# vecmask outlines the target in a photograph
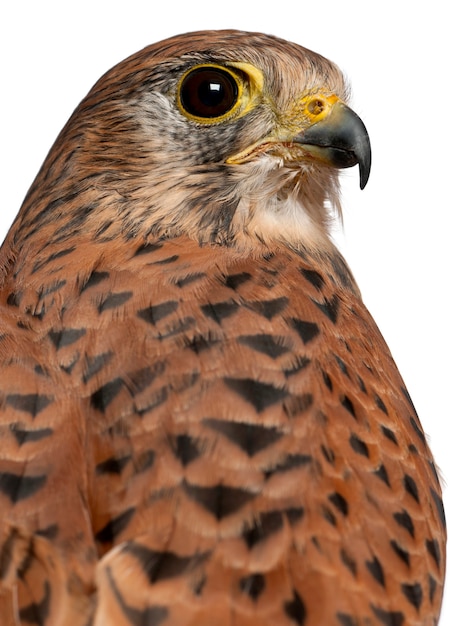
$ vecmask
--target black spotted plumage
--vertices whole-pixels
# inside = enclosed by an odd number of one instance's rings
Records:
[[[148,47],[106,73],[77,108],[48,155],[0,251],[0,617],[2,626],[178,625],[293,626],[435,626],[439,615],[445,571],[445,519],[438,476],[423,430],[390,353],[363,302],[350,271],[328,235],[330,211],[339,209],[337,168],[359,164],[362,188],[370,173],[370,146],[364,124],[346,104],[347,88],[339,70],[327,60],[296,45],[256,33],[222,31],[188,34]],[[179,102],[183,74],[205,64],[237,79],[236,101],[214,118],[200,116],[200,100],[191,115]]]

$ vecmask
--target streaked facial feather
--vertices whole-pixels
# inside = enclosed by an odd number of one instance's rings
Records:
[[[325,87],[345,99],[347,91],[342,75],[333,64],[316,54],[274,38],[267,39],[235,31],[220,33],[211,51],[208,35],[197,33],[187,38],[173,38],[137,53],[103,76],[76,110],[50,153],[17,221],[15,239],[43,237],[46,231],[37,227],[48,224],[48,238],[56,240],[80,222],[82,233],[91,232],[92,236],[141,235],[145,237],[186,233],[198,241],[222,242],[251,250],[257,243],[273,241],[300,247],[312,254],[329,250],[328,222],[334,208],[339,212],[337,173],[330,168],[307,162],[291,162],[279,156],[264,155],[251,163],[238,167],[224,163],[228,157],[272,132],[283,120],[283,112],[291,110],[300,96],[311,89]],[[247,116],[214,125],[200,125],[184,117],[177,108],[177,86],[182,73],[195,64],[211,61],[221,63],[244,61],[258,66],[265,77],[262,99]],[[63,211],[64,197],[69,199],[68,214]],[[229,215],[223,215],[223,203],[228,207]],[[57,193],[59,181],[61,185],[61,198]],[[227,46],[231,37],[234,47]],[[273,54],[266,53],[272,45]]]

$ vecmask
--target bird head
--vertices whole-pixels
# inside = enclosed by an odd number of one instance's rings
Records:
[[[333,63],[313,52],[274,37],[237,31],[208,31],[177,36],[147,48],[123,61],[100,79],[74,113],[52,149],[24,205],[25,225],[47,220],[53,239],[67,232],[93,231],[96,238],[115,236],[168,237],[185,234],[204,244],[233,246],[242,249],[280,244],[307,250],[322,249],[329,245],[328,224],[333,208],[339,211],[338,169],[359,165],[361,187],[365,187],[370,171],[370,143],[362,120],[346,105],[347,89],[341,72]],[[34,192],[41,187],[42,197]]]

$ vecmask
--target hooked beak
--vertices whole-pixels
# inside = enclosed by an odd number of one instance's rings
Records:
[[[285,119],[283,126],[274,133],[227,159],[227,163],[238,164],[252,160],[260,154],[274,152],[280,154],[290,161],[302,158],[304,153],[306,157],[336,168],[347,168],[358,164],[360,173],[360,188],[364,189],[369,179],[371,164],[371,150],[369,137],[364,124],[357,114],[333,94],[325,95],[318,93],[306,96],[299,102],[296,109]],[[291,148],[300,147],[298,154]]]
[[[334,102],[330,99],[325,99],[326,105],[316,121],[304,130],[293,137],[292,141],[307,150],[318,159],[331,166],[339,168],[347,168],[358,164],[360,175],[360,188],[364,189],[369,179],[371,164],[371,150],[369,137],[364,124],[358,115],[340,100]],[[322,106],[322,96],[319,101]]]

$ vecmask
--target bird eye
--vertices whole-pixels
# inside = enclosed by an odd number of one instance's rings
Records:
[[[180,84],[179,99],[183,111],[194,117],[211,121],[216,118],[220,118],[230,112],[238,102],[240,91],[237,77],[229,71],[213,66],[202,66],[187,73]]]

